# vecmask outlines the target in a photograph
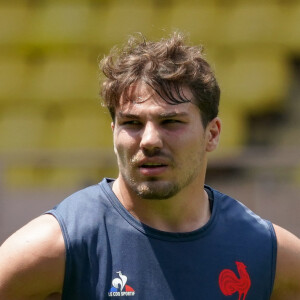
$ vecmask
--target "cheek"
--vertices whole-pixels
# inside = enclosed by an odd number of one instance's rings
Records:
[[[184,133],[173,137],[172,136],[172,141],[169,143],[175,145],[175,146],[179,152],[180,151],[184,149],[191,149],[191,150],[203,148],[204,143],[204,139],[199,136],[199,134],[192,131],[188,131]]]
[[[198,165],[200,160],[201,161],[202,161],[205,154],[205,148],[204,141],[199,137],[195,136],[192,136],[188,138],[187,137],[179,140],[176,145],[177,145],[174,151],[177,153],[177,156],[183,164],[188,165],[192,167]]]
[[[116,154],[120,156],[123,156],[130,155],[131,152],[134,152],[137,146],[137,141],[131,136],[125,133],[119,132],[118,133],[116,132],[114,136],[114,149]]]

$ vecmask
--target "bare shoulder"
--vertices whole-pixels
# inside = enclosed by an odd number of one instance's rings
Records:
[[[43,299],[52,294],[61,292],[63,283],[65,263],[65,248],[64,241],[60,227],[56,219],[51,215],[42,215],[27,224],[6,240],[0,248],[0,299]]]
[[[277,239],[277,261],[275,282],[273,295],[272,299],[277,299],[296,300],[300,299],[300,239],[290,232],[275,224],[274,227]]]

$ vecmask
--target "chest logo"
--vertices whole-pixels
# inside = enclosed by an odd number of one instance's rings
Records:
[[[135,294],[135,290],[130,286],[126,284],[127,282],[127,276],[123,275],[121,271],[117,271],[119,272],[115,272],[120,276],[118,277],[113,279],[112,282],[112,286],[108,293],[109,298],[110,297],[119,296],[134,296]]]
[[[229,296],[237,292],[239,296],[238,300],[245,300],[251,285],[251,282],[250,277],[246,269],[246,266],[241,262],[236,262],[237,269],[239,274],[239,279],[233,271],[229,269],[225,269],[220,273],[219,278],[219,285],[222,292],[225,296]]]

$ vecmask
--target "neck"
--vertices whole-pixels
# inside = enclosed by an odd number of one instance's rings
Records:
[[[204,188],[204,179],[201,183],[195,182],[184,188],[174,196],[170,198],[162,200],[143,199],[139,197],[127,187],[124,181],[119,177],[114,183],[113,190],[116,195],[125,208],[137,219],[143,223],[149,226],[159,230],[171,232],[189,232],[197,229],[205,225],[208,221],[210,217],[210,212],[208,196]]]

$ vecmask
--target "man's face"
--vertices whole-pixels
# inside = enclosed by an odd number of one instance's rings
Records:
[[[180,191],[192,184],[203,182],[206,168],[206,156],[208,141],[208,130],[204,129],[202,124],[199,110],[197,106],[191,103],[184,103],[176,105],[168,104],[146,84],[141,83],[131,89],[130,95],[131,101],[124,104],[121,97],[120,107],[116,111],[115,123],[111,125],[113,129],[115,152],[117,156],[119,169],[119,178],[130,191],[145,199],[166,199],[175,195]],[[191,96],[191,91],[183,89],[184,96]]]

